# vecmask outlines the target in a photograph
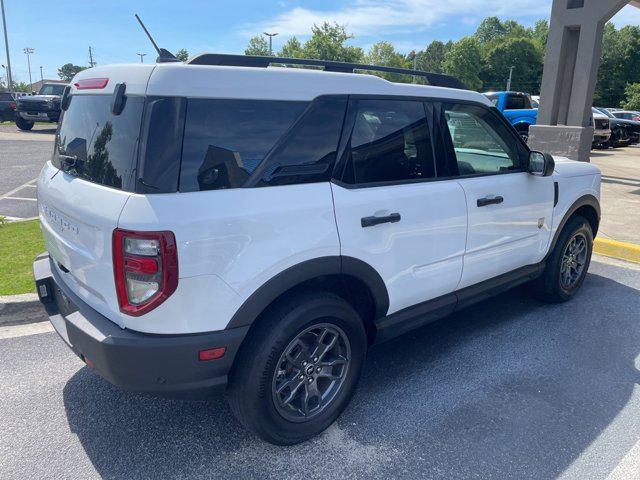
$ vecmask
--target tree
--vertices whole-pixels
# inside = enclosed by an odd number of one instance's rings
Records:
[[[535,24],[532,35],[533,39],[538,45],[540,49],[544,52],[546,52],[547,40],[548,40],[549,24],[546,19],[541,19],[543,20],[538,20]]]
[[[13,85],[13,90],[17,92],[31,93],[31,89],[30,85],[24,82],[15,82],[14,80]]]
[[[251,38],[245,50],[245,55],[269,56],[270,55],[268,42],[262,35],[258,35]]]
[[[366,63],[371,65],[392,67],[399,68],[405,68],[409,67],[407,60],[404,55],[396,51],[394,45],[387,41],[380,41],[372,46],[365,58]],[[373,72],[377,75],[391,81],[400,82],[411,82],[413,78],[409,75],[405,75],[389,73]]]
[[[625,109],[629,110],[640,111],[640,83],[634,83],[627,86],[625,90],[626,98],[622,105]]]
[[[510,67],[514,67],[512,84],[511,89],[535,94],[539,93],[543,67],[543,54],[534,41],[526,38],[510,38],[496,44],[485,56],[485,65],[480,76],[484,83],[484,89],[505,89],[510,71]]]
[[[72,80],[75,75],[86,68],[81,66],[75,65],[71,63],[67,63],[58,69],[58,75],[60,79],[68,82]]]
[[[481,90],[483,83],[479,76],[483,66],[480,47],[476,39],[472,37],[465,37],[453,45],[451,49],[445,56],[443,64],[444,69],[447,74],[454,76],[461,80],[469,88],[475,90]]]
[[[303,45],[303,55],[305,58],[348,62],[357,63],[361,63],[364,57],[364,52],[360,47],[346,46],[345,42],[353,38],[353,35],[347,33],[345,27],[336,23],[332,24],[325,22],[320,26],[314,25],[311,38]]]
[[[483,20],[477,29],[474,35],[480,45],[488,44],[498,40],[507,35],[507,30],[498,17],[492,16],[493,17],[488,17]]]
[[[283,46],[278,55],[282,57],[293,58],[301,58],[304,56],[303,49],[302,45],[298,39],[294,36],[289,39]]]
[[[436,73],[444,73],[443,63],[446,54],[451,48],[454,42],[449,42],[446,44],[440,41],[436,40],[430,43],[425,50],[418,51],[416,54],[416,65],[418,70]]]
[[[188,60],[189,56],[188,52],[186,49],[182,48],[183,49],[178,50],[175,55],[178,60],[184,62],[185,62]]]

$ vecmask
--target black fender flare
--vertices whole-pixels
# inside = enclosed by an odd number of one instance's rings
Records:
[[[361,260],[352,257],[342,256],[326,256],[305,261],[288,268],[277,274],[270,279],[247,298],[233,316],[225,329],[229,329],[251,325],[258,317],[274,300],[287,291],[309,280],[328,275],[345,275],[353,277],[363,282],[370,289],[375,306],[375,312],[376,318],[384,317],[387,313],[389,306],[389,298],[386,286],[380,275],[372,266]]]
[[[587,194],[577,199],[569,208],[563,217],[555,233],[546,256],[545,259],[549,257],[555,248],[559,236],[569,219],[576,211],[582,207],[587,206],[594,208],[597,214],[598,221],[600,221],[601,215],[601,210],[599,202],[597,198],[591,194]]]

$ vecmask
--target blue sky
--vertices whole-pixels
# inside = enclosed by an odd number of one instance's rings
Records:
[[[99,1],[77,0],[5,0],[13,74],[18,81],[28,81],[27,63],[23,47],[33,47],[32,68],[34,81],[40,78],[39,67],[43,66],[44,78],[57,78],[57,67],[68,62],[83,65],[88,64],[88,46],[93,46],[96,61],[100,64],[139,62],[138,52],[146,53],[145,61],[154,61],[154,50],[135,21],[133,14],[138,12],[160,45],[173,51],[186,47],[191,54],[209,51],[224,53],[242,53],[250,36],[266,31],[281,33],[274,41],[274,50],[294,34],[304,41],[313,24],[328,20],[344,24],[356,36],[350,43],[366,48],[380,40],[392,41],[402,52],[422,48],[432,40],[455,40],[474,31],[481,20],[490,15],[514,19],[531,26],[537,19],[549,17],[551,0],[298,0],[233,0],[206,1],[202,0],[165,1],[161,0],[105,0]],[[640,9],[627,7],[613,19],[617,25],[631,24],[640,25]],[[5,64],[4,41],[0,36],[0,63]]]

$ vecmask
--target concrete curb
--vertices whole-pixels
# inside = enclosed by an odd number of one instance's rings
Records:
[[[5,326],[18,325],[39,322],[46,320],[47,318],[38,298],[37,294],[33,293],[28,294],[4,296],[0,296],[0,326]]]
[[[636,263],[640,263],[640,245],[632,244],[604,238],[596,238],[594,244],[594,252],[605,256]]]

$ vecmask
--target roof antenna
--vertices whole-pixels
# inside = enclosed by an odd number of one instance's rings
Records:
[[[157,63],[176,62],[180,61],[171,53],[167,50],[163,48],[159,48],[149,32],[140,18],[138,14],[134,14],[137,20],[148,37],[156,51],[158,52],[158,56],[156,60]]]

